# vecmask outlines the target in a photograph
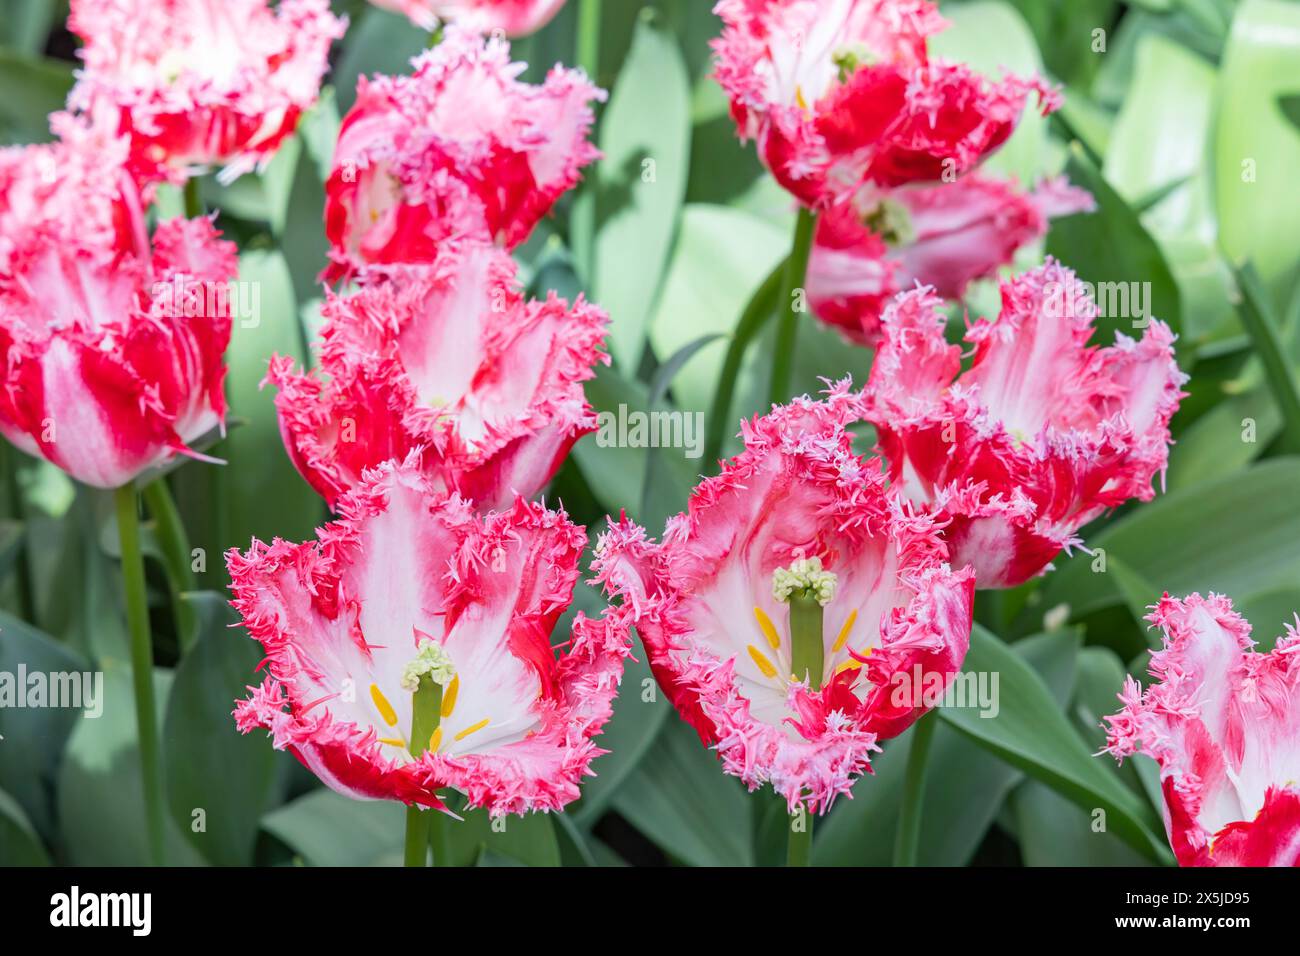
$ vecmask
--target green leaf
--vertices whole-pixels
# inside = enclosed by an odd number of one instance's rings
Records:
[[[404,15],[368,5],[350,27],[343,45],[343,52],[331,78],[337,94],[339,112],[344,115],[354,104],[358,77],[374,74],[402,75],[411,73],[410,59],[423,51],[428,43],[428,34],[414,27]]]
[[[376,865],[396,853],[399,860],[405,832],[405,807],[394,801],[362,801],[351,799],[326,788],[320,788],[266,814],[262,819],[262,827],[289,846],[305,863],[315,866],[348,867]]]
[[[1107,830],[1095,830],[1093,826],[1105,826],[1104,821],[1043,784],[1031,780],[1023,783],[1010,795],[1009,804],[1016,826],[1016,834],[1024,866],[1058,866],[1131,867],[1152,865],[1149,857],[1141,855]]]
[[[323,513],[323,506],[295,470],[283,447],[274,406],[274,388],[260,389],[271,356],[278,353],[303,358],[296,300],[284,258],[276,251],[248,251],[240,257],[240,283],[257,293],[259,306],[255,316],[236,319],[228,354],[229,372],[227,390],[232,413],[246,420],[248,425],[232,431],[218,453],[232,462],[220,472],[228,491],[230,528],[215,555],[232,546],[247,548],[253,535],[268,541],[277,535],[296,542],[310,536]],[[195,541],[196,546],[208,545],[209,561],[215,557],[210,542]]]
[[[475,865],[485,854],[504,862],[498,865],[559,866],[561,861],[559,845],[551,815],[542,813],[503,817],[494,826],[485,809],[462,810],[463,823],[447,817],[439,821],[444,829],[449,858],[442,865],[455,866]]]
[[[69,739],[58,781],[58,809],[67,862],[77,866],[145,866],[148,858],[132,679],[127,663],[113,659],[103,660],[103,713],[97,718],[81,720]],[[170,816],[165,816],[166,858],[169,865],[201,865],[203,860],[183,837]],[[160,708],[165,706],[172,676],[163,670],[154,670],[155,699]]]
[[[48,122],[49,114],[63,109],[74,80],[71,64],[18,53],[0,48],[0,88],[10,91],[10,95],[0,97],[0,144],[15,144],[48,141],[51,137]]]
[[[788,250],[788,235],[750,214],[720,206],[688,205],[683,210],[675,249],[650,327],[650,339],[657,355],[671,355],[702,335],[713,333],[728,335],[753,291]],[[701,353],[678,376],[673,390],[680,409],[700,412],[709,408],[725,357],[721,349]]]
[[[1300,572],[1300,514],[1295,507],[1295,489],[1300,486],[1300,457],[1270,459],[1237,473],[1163,496],[1123,517],[1088,539],[1089,548],[1105,550],[1107,565],[1112,554],[1156,589],[1153,599],[1165,590],[1180,596],[1193,591],[1217,591],[1235,598],[1294,583]],[[1068,603],[1076,618],[1122,602],[1122,593],[1110,574],[1091,570],[1096,557],[1081,551],[1057,561],[1057,570],[1045,581],[1042,606]]]
[[[935,771],[924,793],[918,863],[927,866],[960,866],[969,863],[1013,787],[1024,778],[1020,771],[942,723],[936,728],[929,758]],[[814,862],[820,866],[891,866],[905,771],[913,735],[906,733],[887,743],[883,753],[872,758],[872,775],[862,777],[855,786],[852,801],[840,801],[815,831]],[[1062,631],[1024,639],[1011,648],[1037,670],[1051,689],[1057,706],[1064,706],[1074,680],[1074,662],[1080,641],[1077,632]],[[938,784],[940,779],[961,781],[960,788]]]
[[[753,804],[738,781],[724,774],[715,753],[703,746],[695,732],[682,721],[672,720],[657,737],[654,745],[638,765],[627,782],[614,796],[614,809],[671,857],[692,866],[742,866],[753,864],[751,812]]]
[[[1282,419],[1282,448],[1293,453],[1300,452],[1300,388],[1294,368],[1282,343],[1278,320],[1271,315],[1267,294],[1252,264],[1248,263],[1235,271],[1236,282],[1241,294],[1241,302],[1238,311],[1243,325],[1251,337]]]
[[[601,221],[595,244],[594,300],[609,312],[612,320],[608,340],[611,353],[624,369],[637,369],[645,342],[645,324],[660,284],[686,188],[690,142],[689,81],[675,37],[655,25],[644,13],[638,20],[630,50],[601,119],[598,142],[605,158],[596,166],[598,211]]]
[[[1056,220],[1048,236],[1047,251],[1076,271],[1081,280],[1094,284],[1099,310],[1110,314],[1098,316],[1096,341],[1111,342],[1116,331],[1140,335],[1144,317],[1139,316],[1134,297],[1140,299],[1148,317],[1160,318],[1176,332],[1181,328],[1180,292],[1160,249],[1135,214],[1107,182],[1079,145],[1072,144],[1066,172],[1071,182],[1091,192],[1098,206],[1095,212],[1078,214]],[[1128,294],[1111,295],[1108,289]]]
[[[1296,277],[1296,251],[1300,246],[1300,217],[1295,214],[1294,171],[1300,167],[1300,130],[1290,123],[1279,107],[1277,96],[1297,93],[1296,64],[1300,59],[1300,5],[1276,0],[1243,0],[1236,10],[1221,66],[1214,138],[1215,195],[1222,247],[1230,261],[1253,261],[1269,290],[1280,298],[1288,298]]]
[[[8,793],[0,788],[0,866],[49,866],[49,859],[44,847],[22,808]]]
[[[975,672],[999,673],[999,711],[996,717],[982,718],[977,711],[941,708],[938,713],[950,725],[1032,777],[1047,784],[1087,811],[1104,809],[1108,828],[1152,861],[1163,862],[1168,856],[1160,824],[1149,807],[1124,785],[1114,771],[1092,755],[1084,741],[1052,700],[1051,692],[1033,670],[996,637],[976,625],[964,668]]]
[[[176,824],[198,851],[213,865],[234,866],[251,864],[262,811],[270,799],[275,779],[276,754],[266,733],[238,734],[231,718],[232,702],[245,696],[247,686],[257,682],[256,670],[263,655],[261,648],[239,631],[229,629],[236,619],[224,596],[209,591],[183,595],[199,622],[197,643],[183,659],[175,675],[164,721],[163,754],[167,798]]]
[[[55,707],[25,708],[7,706],[0,709],[0,787],[15,799],[38,830],[49,838],[54,830],[53,793],[66,742],[73,729],[83,723],[80,711]],[[29,673],[86,673],[90,668],[85,659],[19,619],[0,611],[0,673],[11,675],[15,683],[21,671]]]

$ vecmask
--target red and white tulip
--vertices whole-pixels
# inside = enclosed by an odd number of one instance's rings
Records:
[[[718,754],[726,772],[738,777],[752,790],[769,782],[794,810],[801,802],[822,813],[866,771],[878,741],[898,735],[935,703],[965,660],[972,624],[973,572],[949,568],[938,523],[887,491],[882,475],[853,451],[847,426],[856,415],[856,400],[841,383],[822,402],[803,398],[744,425],[745,451],[695,488],[687,511],[670,519],[660,543],[624,517],[600,537],[594,567],[608,592],[622,601],[615,612],[637,628],[660,686],[680,714]],[[918,667],[937,694],[927,695],[913,681]]]
[[[759,157],[778,182],[807,206],[821,209],[850,199],[865,183],[887,188],[917,181],[953,181],[1009,138],[1030,95],[1036,93],[1044,112],[1056,107],[1059,97],[1039,80],[1007,77],[993,83],[964,66],[930,58],[926,40],[947,24],[927,0],[721,0],[714,9],[724,22],[723,34],[713,44],[717,78],[730,98],[732,115],[742,139],[756,141]]]
[[[1163,648],[1151,656],[1150,673],[1155,682],[1145,689],[1130,676],[1120,697],[1125,708],[1108,719],[1107,752],[1120,759],[1140,752],[1159,762],[1165,824],[1177,861],[1184,866],[1300,866],[1300,675],[1300,618],[1267,654],[1254,651],[1249,626],[1225,596],[1192,594],[1182,601],[1165,595],[1147,619],[1164,631]]]
[[[462,497],[444,495],[429,484],[414,461],[385,463],[339,503],[340,520],[321,528],[318,540],[296,545],[280,540],[227,554],[237,608],[249,633],[265,647],[268,676],[234,711],[239,730],[268,729],[276,748],[289,751],[330,788],[357,799],[388,799],[442,810],[448,787],[494,816],[560,809],[579,796],[579,784],[601,751],[593,741],[609,717],[628,651],[625,632],[617,620],[593,621],[578,613],[562,650],[550,640],[557,622],[570,603],[586,535],[563,514],[518,499],[510,511],[481,516]],[[409,677],[413,667],[432,674],[442,688],[436,729],[427,741],[412,741],[414,703]]]
[[[0,433],[25,452],[43,457],[86,484],[102,488],[118,488],[177,454],[199,457],[187,444],[225,423],[224,356],[232,325],[228,284],[237,272],[236,249],[205,219],[164,221],[139,255],[64,244],[56,234],[26,247],[12,274],[0,283],[0,352],[5,358],[4,388],[0,390]]]
[[[420,449],[427,474],[440,485],[475,501],[484,510],[508,507],[517,493],[530,498],[547,485],[577,439],[596,428],[596,417],[585,399],[582,383],[593,376],[595,363],[609,360],[600,350],[607,320],[604,312],[579,298],[572,306],[552,293],[544,302],[525,300],[518,290],[511,256],[492,244],[472,242],[445,246],[433,264],[364,271],[360,289],[345,297],[331,295],[326,303],[320,375],[295,372],[289,358],[273,358],[268,379],[280,388],[276,403],[286,447],[301,474],[329,503],[358,482],[364,469]]]
[[[1090,346],[1096,307],[1072,272],[1049,259],[1045,265],[1002,283],[1002,312],[994,319],[980,319],[965,334],[975,353],[969,369],[961,371],[961,349],[945,341],[942,301],[927,287],[901,294],[883,311],[881,340],[865,396],[865,416],[874,424],[891,483],[918,505],[942,514],[949,523],[944,533],[955,563],[973,565],[980,588],[1010,588],[1047,569],[1060,550],[1081,543],[1076,531],[1103,513],[1131,499],[1152,500],[1152,479],[1165,471],[1170,441],[1169,422],[1178,407],[1186,378],[1175,362],[1172,331],[1162,322],[1150,318],[1139,341],[1118,332],[1114,346]]]
[[[205,167],[224,166],[224,177],[231,178],[265,164],[296,127],[299,117],[316,102],[331,43],[342,36],[347,22],[331,15],[328,0],[285,0],[273,6],[265,0],[72,0],[68,28],[82,39],[82,68],[68,102],[75,110],[116,113],[118,129],[132,141],[131,168],[139,176],[164,175],[176,182]]]
[[[356,103],[343,120],[326,189],[325,229],[331,245],[331,277],[347,276],[368,264],[430,263],[445,242],[466,238],[493,241],[509,249],[524,241],[560,195],[578,183],[581,169],[600,155],[587,138],[593,121],[591,102],[605,97],[580,71],[554,67],[538,87],[517,80],[525,64],[510,61],[510,44],[497,37],[483,38],[467,30],[449,26],[440,44],[413,60],[413,75],[359,80]]]

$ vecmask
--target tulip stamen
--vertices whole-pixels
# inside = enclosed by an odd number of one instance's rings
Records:
[[[381,717],[388,726],[396,726],[398,719],[396,712],[377,684],[371,683],[369,690],[373,702]]]
[[[781,638],[771,618],[759,607],[755,605],[754,610],[754,615],[770,647],[774,650],[779,650],[781,645]]]
[[[770,679],[776,678],[778,673],[776,668],[766,656],[755,646],[751,644],[747,649],[751,658],[764,676]]]
[[[490,722],[490,718],[484,718],[478,722],[462,730],[455,735],[454,739],[458,741],[462,740],[487,726]]]
[[[848,616],[832,648],[832,652],[838,652],[843,649],[847,642],[850,633],[856,621],[857,615],[857,611],[855,608]]]

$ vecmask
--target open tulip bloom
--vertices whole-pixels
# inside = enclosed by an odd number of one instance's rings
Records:
[[[1159,762],[1165,826],[1177,860],[1183,866],[1300,866],[1300,742],[1295,733],[1300,710],[1300,635],[1291,625],[1268,654],[1254,651],[1250,627],[1225,596],[1192,594],[1182,601],[1165,594],[1147,619],[1163,630],[1163,647],[1150,658],[1151,685],[1144,689],[1130,676],[1121,695],[1124,709],[1110,718],[1106,750],[1118,759],[1141,753]]]
[[[74,109],[117,114],[120,130],[131,137],[133,171],[166,176],[179,183],[196,168],[224,165],[223,177],[232,178],[266,163],[295,127],[301,114],[316,102],[331,42],[342,36],[346,23],[330,14],[328,0],[284,0],[272,7],[266,0],[72,0],[69,28],[85,42],[80,54],[84,64],[69,100]]]
[[[325,230],[332,247],[330,277],[346,276],[366,264],[430,262],[445,241],[466,237],[495,241],[510,249],[523,242],[561,194],[578,184],[581,169],[600,155],[587,137],[594,118],[590,103],[606,96],[580,71],[554,67],[540,86],[529,85],[516,79],[526,65],[511,61],[509,43],[497,37],[484,38],[461,28],[448,27],[440,44],[413,60],[412,76],[360,78],[356,103],[343,120],[326,190]]]
[[[938,523],[888,492],[879,471],[852,451],[849,424],[857,403],[842,383],[823,402],[802,398],[744,425],[745,451],[693,491],[688,511],[670,519],[658,544],[627,518],[611,525],[598,542],[596,569],[608,592],[620,600],[618,611],[639,633],[660,687],[706,745],[715,748],[726,772],[738,777],[752,790],[768,782],[794,812],[801,803],[823,813],[867,768],[878,741],[899,735],[935,702],[913,679],[945,688],[962,665],[972,628],[973,572],[949,567]]]
[[[466,500],[434,490],[412,460],[382,465],[339,503],[340,520],[321,529],[318,540],[296,545],[280,540],[227,554],[237,607],[251,636],[264,645],[269,676],[234,712],[240,730],[268,729],[277,748],[287,749],[334,790],[347,795],[445,810],[443,789],[452,788],[493,815],[559,810],[579,795],[579,784],[600,750],[593,741],[610,715],[627,650],[625,633],[617,617],[595,622],[578,613],[561,653],[551,646],[551,632],[571,600],[586,535],[561,513],[519,499],[509,511],[480,516]]]
[[[482,33],[502,32],[511,37],[525,36],[539,30],[551,20],[564,4],[564,0],[371,0],[376,6],[389,9],[407,16],[415,24],[427,30],[433,30],[443,21]]]
[[[973,565],[979,588],[1010,588],[1047,569],[1058,552],[1081,542],[1076,531],[1102,513],[1131,499],[1146,501],[1154,497],[1153,478],[1164,473],[1170,441],[1168,423],[1178,407],[1186,377],[1175,364],[1172,331],[1161,321],[1150,319],[1140,341],[1118,333],[1114,346],[1089,346],[1097,309],[1072,272],[1049,259],[1046,265],[1002,283],[1002,309],[995,319],[982,319],[969,327],[965,339],[975,347],[970,368],[961,372],[961,349],[946,342],[941,301],[926,287],[900,294],[882,315],[882,339],[867,388],[866,416],[875,427],[891,481],[917,504],[944,514],[949,522],[944,533],[955,563]]]
[[[732,115],[742,139],[756,141],[760,158],[778,182],[807,206],[820,208],[849,200],[867,182],[887,188],[911,182],[950,180],[971,168],[1010,136],[1030,94],[1036,92],[1044,111],[1055,108],[1059,98],[1036,79],[1007,78],[991,83],[964,66],[931,59],[926,39],[947,24],[927,0],[720,0],[715,9],[725,25],[721,37],[713,42],[717,78],[730,98]]]
[[[269,379],[281,389],[276,401],[286,448],[303,477],[330,502],[358,482],[364,469],[420,449],[426,472],[439,485],[474,500],[483,510],[509,508],[516,492],[531,498],[550,480],[578,438],[596,428],[596,416],[584,398],[583,382],[593,376],[595,363],[609,359],[599,351],[607,321],[604,312],[579,298],[572,307],[552,293],[544,302],[526,300],[518,291],[511,256],[489,243],[467,242],[445,247],[432,265],[366,271],[361,289],[345,297],[331,296],[324,310],[321,375],[294,373],[291,359],[273,358]]]

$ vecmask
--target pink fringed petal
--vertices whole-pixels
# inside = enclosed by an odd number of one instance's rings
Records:
[[[579,182],[581,169],[600,155],[587,138],[593,121],[591,102],[605,97],[581,72],[554,67],[539,87],[517,81],[524,64],[511,62],[509,44],[497,37],[483,39],[468,30],[448,26],[439,45],[413,60],[414,75],[360,81],[356,103],[343,122],[327,187],[326,230],[334,263],[330,277],[346,276],[367,264],[430,262],[444,241],[466,238],[494,240],[509,248],[523,242],[559,196]]]
[[[1247,865],[1294,866],[1300,864],[1300,795],[1294,783],[1300,770],[1300,748],[1294,731],[1300,721],[1300,634],[1291,626],[1268,655],[1253,651],[1249,624],[1236,613],[1226,596],[1193,594],[1181,601],[1166,594],[1147,619],[1164,631],[1163,648],[1151,656],[1150,671],[1154,682],[1145,691],[1130,677],[1119,697],[1125,708],[1108,719],[1107,751],[1119,759],[1140,752],[1160,763],[1166,825],[1177,860],[1184,866]]]
[[[1072,273],[1050,259],[1046,265],[1003,283],[1000,316],[975,322],[965,338],[975,346],[972,366],[959,375],[959,350],[945,341],[941,302],[930,289],[920,288],[900,295],[884,313],[882,338],[864,402],[894,483],[918,505],[935,508],[951,520],[948,538],[954,560],[974,566],[982,588],[1014,586],[1042,571],[1059,550],[1077,543],[1076,531],[1105,511],[1133,498],[1151,500],[1153,478],[1164,471],[1170,442],[1168,423],[1178,407],[1185,378],[1174,360],[1172,332],[1153,319],[1138,342],[1120,334],[1112,347],[1089,346],[1096,309]]]
[[[900,733],[925,711],[925,703],[896,696],[897,674],[911,674],[913,666],[941,674],[944,686],[961,666],[969,639],[973,586],[971,570],[951,571],[936,523],[887,492],[881,475],[853,451],[847,425],[857,416],[858,402],[845,381],[831,388],[824,402],[803,398],[743,425],[746,451],[694,489],[688,511],[669,520],[661,544],[649,540],[643,530],[623,517],[600,536],[594,568],[599,582],[622,603],[613,612],[638,629],[656,678],[681,716],[719,753],[724,769],[753,789],[770,782],[793,808],[802,802],[821,813],[867,769],[878,740]],[[825,607],[825,670],[817,692],[789,675],[788,608],[772,595],[772,572],[804,557],[816,557],[838,578],[835,596]]]
[[[131,142],[130,168],[141,176],[164,175],[179,182],[194,167],[225,165],[227,178],[265,164],[296,125],[301,113],[315,104],[332,41],[342,36],[347,22],[331,15],[327,0],[286,0],[273,6],[262,0],[72,0],[68,27],[82,39],[82,67],[69,101],[75,110],[118,113],[120,130]]]
[[[268,729],[277,748],[288,749],[332,788],[353,797],[394,799],[441,809],[440,790],[451,786],[494,815],[560,809],[578,796],[579,783],[600,751],[592,741],[608,720],[627,652],[626,630],[617,618],[595,622],[578,615],[564,653],[550,645],[550,634],[570,600],[586,535],[562,514],[519,500],[510,511],[478,517],[463,498],[443,495],[427,484],[414,457],[370,471],[361,485],[340,500],[340,520],[320,530],[318,541],[297,545],[279,541],[226,555],[237,607],[250,634],[265,647],[270,677],[234,710],[239,730]],[[401,672],[423,638],[439,643],[455,665],[457,691],[446,698],[437,749],[413,759],[405,739],[411,723],[411,694],[401,691]]]

